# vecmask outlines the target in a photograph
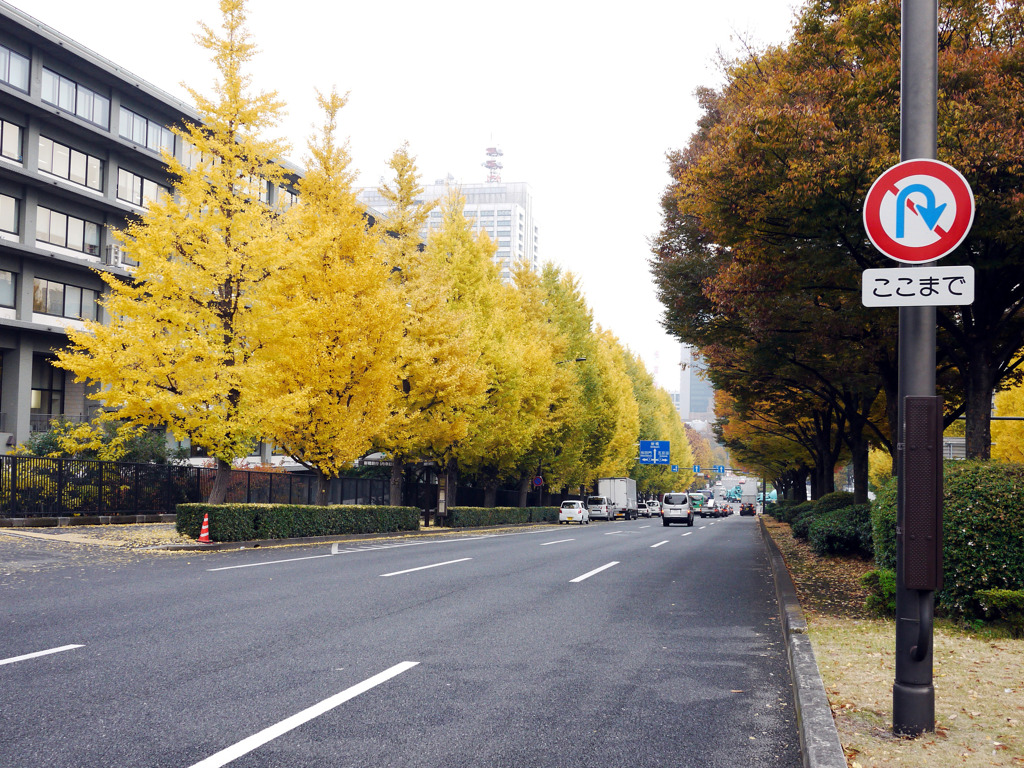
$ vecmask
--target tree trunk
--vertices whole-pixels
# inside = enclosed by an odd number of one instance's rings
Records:
[[[795,473],[794,483],[792,495],[792,500],[802,502],[807,501],[807,483],[809,472],[806,467],[803,467]]]
[[[991,444],[991,405],[993,389],[992,383],[991,368],[983,350],[973,354],[969,353],[969,369],[965,377],[966,429],[966,458],[987,460],[990,458]]]
[[[529,493],[532,477],[531,473],[527,472],[526,471],[520,481],[519,492],[519,500],[518,507],[523,508],[529,506]]]
[[[486,481],[484,488],[484,508],[494,508],[496,505],[496,498],[498,487],[497,481]]]
[[[396,456],[392,456],[392,463],[389,487],[389,502],[390,506],[403,506],[403,500],[404,462]]]
[[[208,499],[208,503],[213,504],[223,504],[226,498],[232,475],[232,464],[218,458],[217,463],[215,479]]]
[[[328,503],[328,496],[330,480],[328,476],[318,469],[315,474],[315,486],[313,496],[313,504],[320,506],[326,506]]]

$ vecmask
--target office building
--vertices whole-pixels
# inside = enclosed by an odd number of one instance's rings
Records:
[[[683,421],[713,421],[715,417],[714,410],[714,391],[710,382],[706,378],[706,367],[695,349],[682,343],[680,347],[680,390],[677,408]]]

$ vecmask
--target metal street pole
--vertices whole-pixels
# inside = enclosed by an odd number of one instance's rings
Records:
[[[936,307],[900,307],[898,347],[899,363],[897,464],[898,468],[896,636],[895,677],[893,688],[893,729],[896,734],[915,736],[934,729],[934,696],[931,640],[934,590],[908,588],[906,576],[907,559],[905,551],[907,524],[906,504],[908,480],[905,462],[907,448],[906,397],[935,397]],[[937,144],[937,35],[938,13],[937,0],[903,0],[901,36],[901,111],[900,160],[935,159]]]

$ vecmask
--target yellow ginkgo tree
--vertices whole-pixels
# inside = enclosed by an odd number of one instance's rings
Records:
[[[269,411],[267,436],[281,450],[318,473],[321,479],[332,477],[370,450],[373,435],[387,429],[394,412],[403,308],[380,237],[368,230],[365,207],[357,201],[347,147],[336,138],[338,114],[347,99],[333,92],[328,96],[317,96],[326,118],[321,134],[309,142],[308,170],[299,184],[299,202],[288,211],[291,238],[278,313],[280,334],[274,338],[276,384],[282,397],[297,398],[294,411]]]
[[[175,135],[190,146],[188,167],[165,152],[175,192],[151,203],[147,213],[115,235],[138,265],[128,282],[105,275],[109,288],[103,301],[109,324],[87,323],[86,331],[69,330],[70,348],[59,354],[60,365],[97,388],[93,395],[111,417],[141,425],[163,425],[179,439],[186,438],[215,457],[218,471],[209,499],[215,503],[225,499],[233,460],[250,452],[270,411],[293,407],[289,398],[269,399],[275,370],[265,348],[269,325],[278,322],[276,308],[286,237],[267,201],[268,184],[281,185],[284,171],[274,160],[283,156],[287,147],[262,135],[276,125],[282,106],[275,93],[252,93],[244,67],[256,53],[247,31],[244,0],[221,0],[222,33],[203,25],[196,41],[209,51],[219,74],[213,99],[189,88],[203,122],[174,128]]]

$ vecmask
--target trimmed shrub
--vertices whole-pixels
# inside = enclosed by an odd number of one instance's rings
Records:
[[[806,502],[782,499],[771,505],[766,508],[766,514],[770,515],[780,522],[790,522],[789,511]]]
[[[854,505],[854,494],[846,491],[836,491],[822,496],[814,502],[815,506],[815,513],[822,514]]]
[[[558,518],[558,507],[497,507],[491,508],[469,507],[453,507],[449,509],[450,527],[470,527],[515,524],[522,524],[534,522],[556,522]]]
[[[974,595],[980,590],[1000,589],[1017,590],[1024,588],[1024,465],[974,461],[951,461],[944,464],[943,543],[943,589],[936,594],[937,606],[950,617],[963,618],[972,614]],[[894,568],[896,548],[896,494],[894,481],[881,487],[873,504],[872,517],[876,561],[880,566]]]
[[[781,510],[781,514],[778,518],[781,522],[785,522],[791,524],[803,514],[814,509],[815,501],[805,501],[793,505]]]
[[[896,575],[894,571],[887,569],[876,569],[864,574],[861,578],[861,584],[870,591],[865,604],[868,610],[878,616],[891,618],[895,616],[896,610]]]
[[[987,618],[996,620],[1007,625],[1011,634],[1015,638],[1024,638],[1024,590],[989,589],[976,591],[975,597]]]
[[[249,504],[235,503],[215,505],[199,503],[177,505],[176,529],[179,533],[198,539],[204,515],[209,514],[210,540],[220,542],[309,537],[348,534],[419,530],[420,511],[413,507],[345,505],[321,506],[274,504]]]
[[[815,516],[809,527],[808,540],[813,550],[820,555],[852,555],[867,558],[873,557],[871,518],[871,506],[867,504],[860,504],[846,507]]]

